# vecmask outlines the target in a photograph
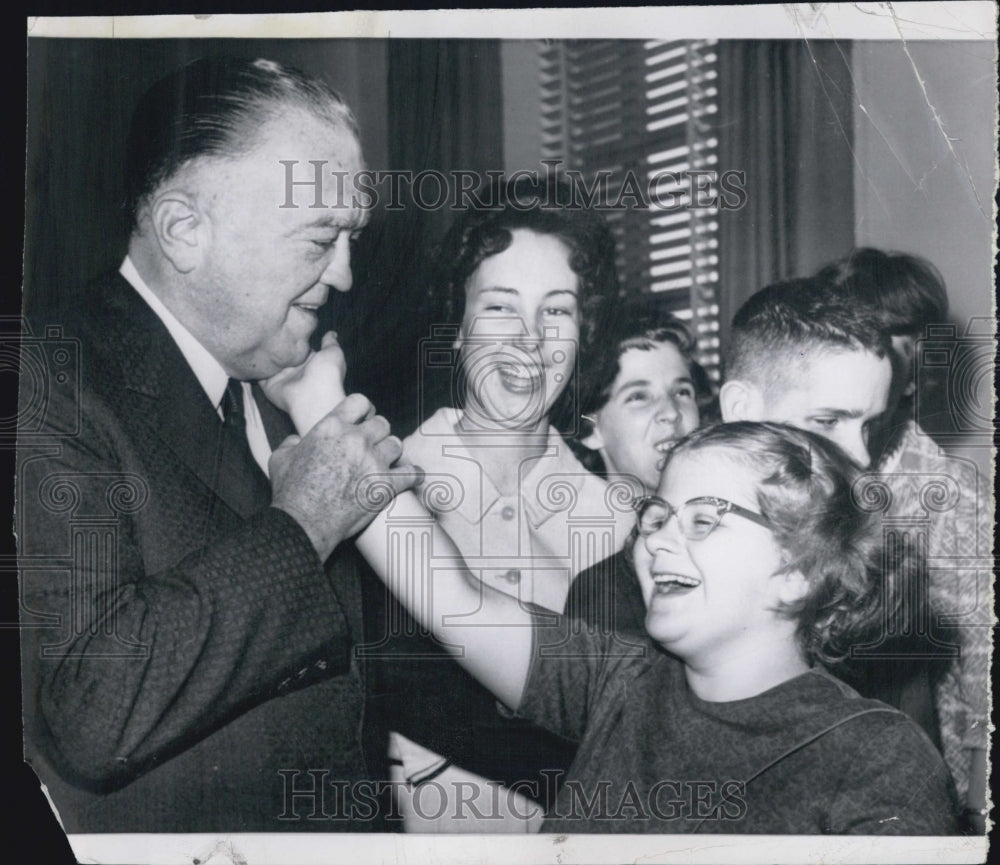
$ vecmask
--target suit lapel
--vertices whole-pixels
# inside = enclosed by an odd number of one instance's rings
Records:
[[[161,439],[205,485],[211,489],[231,508],[245,518],[270,503],[269,494],[265,496],[260,481],[253,473],[263,474],[252,459],[249,465],[231,448],[222,448],[222,420],[163,323],[128,283],[117,273],[107,295],[114,319],[127,323],[120,337],[122,368],[128,396],[135,412],[141,412],[151,433]]]

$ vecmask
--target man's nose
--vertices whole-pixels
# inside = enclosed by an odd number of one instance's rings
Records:
[[[839,438],[835,441],[851,458],[861,468],[866,469],[870,467],[871,461],[871,457],[868,448],[866,438],[862,431],[859,430]]]
[[[353,284],[353,276],[351,271],[350,254],[350,235],[345,231],[338,236],[330,261],[320,278],[322,283],[337,291],[346,292],[350,290]]]

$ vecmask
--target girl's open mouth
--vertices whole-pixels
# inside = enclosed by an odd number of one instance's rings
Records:
[[[671,594],[687,592],[701,585],[701,581],[695,578],[684,575],[665,573],[653,575],[654,589],[654,594]]]

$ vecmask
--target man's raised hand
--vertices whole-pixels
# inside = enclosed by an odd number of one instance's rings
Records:
[[[359,394],[352,394],[326,415],[304,436],[291,436],[273,453],[269,465],[272,488],[272,505],[291,515],[305,530],[323,561],[339,543],[364,528],[390,500],[385,496],[372,500],[370,485],[374,482],[396,494],[413,486],[422,476],[421,470],[410,465],[392,466],[402,454],[402,443],[391,434],[388,420],[376,414],[370,400]]]

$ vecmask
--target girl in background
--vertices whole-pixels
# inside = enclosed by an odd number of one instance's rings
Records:
[[[648,496],[655,492],[666,457],[676,442],[702,424],[718,419],[715,385],[694,358],[695,343],[686,326],[669,311],[669,298],[651,293],[618,306],[599,324],[597,346],[583,365],[581,392],[582,425],[575,446],[583,464],[601,476],[631,475]],[[652,591],[652,583],[641,585],[631,557],[628,546],[575,577],[563,612],[611,634],[643,636],[647,603]]]

